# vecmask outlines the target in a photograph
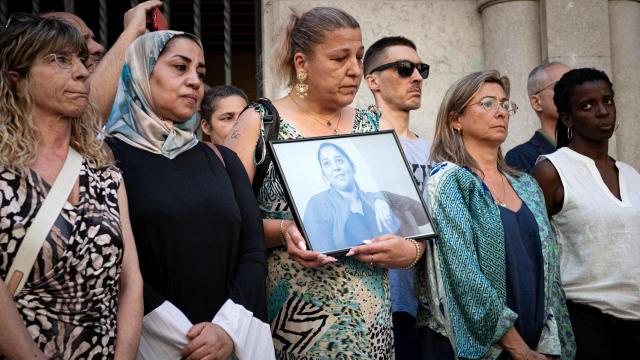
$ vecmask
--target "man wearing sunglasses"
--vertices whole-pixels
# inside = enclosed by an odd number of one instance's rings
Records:
[[[414,43],[403,37],[385,37],[372,44],[366,52],[364,58],[364,72],[366,81],[375,98],[376,104],[385,119],[391,122],[399,138],[420,190],[423,190],[428,174],[428,159],[431,142],[418,136],[410,130],[410,112],[421,107],[422,83],[429,76],[429,66],[421,61]],[[418,302],[412,291],[414,273],[412,269],[391,269],[389,273],[391,292],[396,359],[416,359],[418,355],[416,321]]]
[[[540,120],[541,128],[535,132],[532,138],[528,141],[515,147],[508,152],[505,157],[507,164],[519,170],[530,172],[539,156],[551,153],[556,150],[555,131],[558,115],[556,107],[553,101],[554,91],[554,87],[558,80],[570,69],[567,65],[557,62],[551,62],[540,65],[533,69],[529,75],[527,83],[527,90],[531,106]]]

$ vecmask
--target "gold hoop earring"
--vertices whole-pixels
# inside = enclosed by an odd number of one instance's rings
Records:
[[[296,76],[298,81],[295,85],[295,91],[296,95],[302,99],[304,99],[308,94],[308,90],[309,86],[305,82],[307,78],[307,73],[303,71],[298,73],[297,74]]]

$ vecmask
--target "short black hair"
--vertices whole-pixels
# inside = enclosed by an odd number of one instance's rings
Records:
[[[613,85],[606,73],[600,70],[593,68],[581,68],[571,70],[564,74],[554,87],[554,95],[553,100],[559,116],[556,126],[557,149],[567,145],[570,140],[568,130],[561,119],[562,114],[571,114],[570,100],[576,87],[585,83],[603,81],[607,83],[613,91]]]
[[[248,103],[248,98],[244,91],[234,86],[228,85],[219,85],[217,86],[211,87],[205,90],[204,97],[201,104],[201,119],[203,119],[207,122],[209,122],[211,116],[216,110],[217,103],[219,99],[224,98],[231,96],[238,96],[242,98]]]
[[[414,42],[404,37],[400,36],[393,36],[391,37],[385,37],[378,40],[371,45],[367,50],[364,56],[363,62],[364,66],[364,74],[368,75],[370,71],[373,67],[377,63],[384,52],[385,49],[392,46],[406,46],[411,48],[417,50],[416,46]]]

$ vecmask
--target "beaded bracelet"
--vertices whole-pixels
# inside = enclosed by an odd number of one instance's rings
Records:
[[[412,239],[406,239],[409,241],[414,245],[416,250],[416,254],[414,259],[409,265],[405,267],[401,267],[401,269],[408,269],[412,268],[416,265],[419,260],[421,256],[420,251],[420,245],[416,240]]]
[[[284,220],[281,220],[280,223],[279,239],[284,247],[287,248],[287,244],[285,239]]]

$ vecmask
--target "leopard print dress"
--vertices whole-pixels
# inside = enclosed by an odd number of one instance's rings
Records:
[[[268,312],[277,359],[394,359],[390,297],[387,271],[343,256],[338,256],[338,262],[315,268],[304,268],[289,257],[283,246],[269,251],[267,276]],[[292,214],[272,163],[268,169],[264,182],[258,196],[258,202],[265,219],[292,219]],[[378,118],[369,111],[357,110],[352,133],[378,131]],[[291,139],[302,138],[291,123],[282,118],[278,139]]]
[[[116,316],[123,249],[117,194],[121,178],[120,171],[113,167],[98,170],[90,167],[85,159],[80,170],[80,199],[77,205],[66,202],[50,233],[45,241],[23,290],[14,298],[17,309],[34,341],[49,359],[108,359],[114,357],[116,334]],[[26,176],[20,176],[0,167],[0,278],[5,279],[8,271],[29,227],[42,204],[50,186],[32,171]]]

